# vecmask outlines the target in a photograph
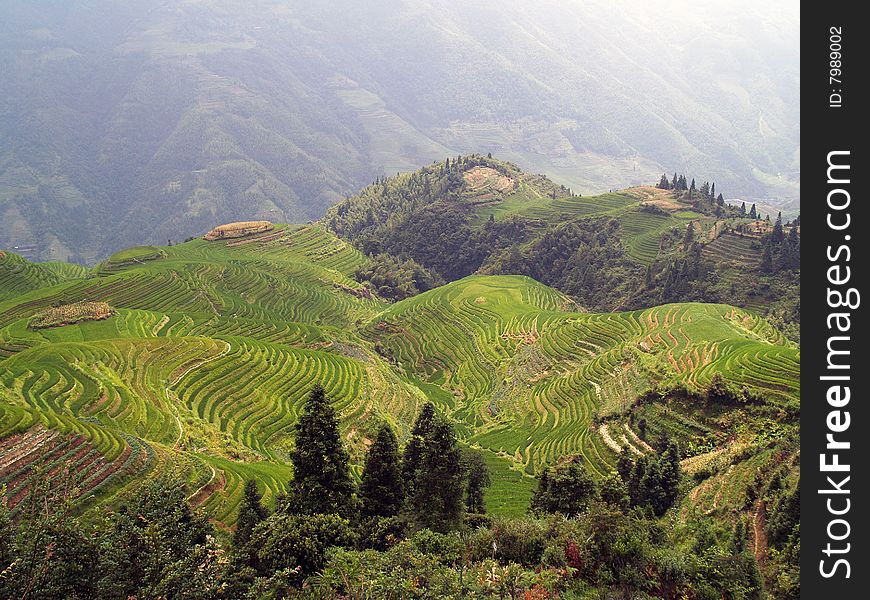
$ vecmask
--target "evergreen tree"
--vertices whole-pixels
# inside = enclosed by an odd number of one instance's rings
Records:
[[[303,412],[295,428],[295,447],[290,455],[294,470],[290,511],[302,514],[348,514],[352,508],[353,485],[350,478],[347,452],[342,443],[336,416],[326,397],[324,389],[317,383],[310,393]]]
[[[671,189],[672,189],[676,190],[678,186],[678,177],[676,172],[674,172],[674,173],[671,185]]]
[[[667,178],[666,174],[663,174],[657,187],[660,189],[666,190],[670,188],[670,185]]]
[[[415,474],[412,496],[408,499],[412,522],[418,529],[427,528],[437,532],[453,531],[461,523],[464,507],[463,496],[465,480],[462,464],[462,456],[451,426],[443,417],[435,416],[422,445],[419,466]]]
[[[245,480],[242,501],[239,510],[238,518],[236,524],[236,529],[233,536],[233,545],[236,550],[242,550],[247,546],[254,528],[268,517],[268,512],[261,502],[262,497],[258,489],[256,481],[252,479]]]
[[[401,468],[401,476],[404,492],[404,496],[406,500],[413,496],[416,479],[416,473],[420,470],[425,441],[431,432],[435,416],[434,404],[426,401],[412,428],[411,437],[402,455]]]
[[[489,469],[483,456],[480,452],[473,450],[469,450],[463,454],[464,466],[464,470],[467,476],[466,493],[466,508],[469,513],[482,514],[486,512],[486,508],[484,498],[484,490],[491,485],[491,478]]]
[[[612,472],[601,482],[600,495],[602,500],[624,511],[630,507],[630,500],[627,488],[623,479],[617,472]]]
[[[723,207],[724,207],[725,203],[723,195],[720,193],[717,198],[717,202],[718,206]],[[744,206],[744,211],[745,209],[745,204]]]
[[[742,203],[740,209],[740,215],[741,217],[745,217],[747,214],[745,201],[743,202]]]
[[[712,198],[716,197],[715,184],[715,182],[713,182],[710,189],[710,197]]]
[[[774,269],[773,257],[773,253],[772,248],[770,243],[764,245],[760,267],[760,270],[764,273],[772,273]]]
[[[375,441],[367,453],[362,475],[359,494],[360,498],[360,511],[363,516],[372,517],[391,517],[397,515],[401,509],[403,498],[400,458],[397,439],[391,427],[386,422],[379,428]]]
[[[781,244],[785,238],[782,221],[782,214],[783,213],[779,212],[775,222],[772,234],[773,243],[777,246]]]
[[[632,506],[649,506],[658,517],[662,515],[675,503],[678,493],[680,480],[682,475],[678,448],[676,444],[666,437],[661,437],[656,444],[656,453],[643,455],[636,462],[628,458],[625,452],[621,453],[617,466],[617,471],[625,483],[630,501]]]
[[[782,245],[779,257],[779,268],[785,270],[797,269],[800,268],[800,239],[797,231],[797,227],[792,226]]]
[[[694,224],[690,221],[686,228],[683,242],[686,249],[689,249],[695,240],[694,231]]]
[[[691,182],[691,184],[689,188],[689,191],[692,192],[696,191],[696,185],[694,177]]]
[[[753,219],[757,219],[758,217],[757,208],[756,210],[756,205],[753,203],[751,208],[749,212],[749,217]]]

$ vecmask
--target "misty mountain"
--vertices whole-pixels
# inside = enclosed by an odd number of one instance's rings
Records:
[[[298,222],[321,217],[328,207],[380,175],[413,169],[449,155],[488,151],[584,193],[655,181],[663,171],[698,172],[710,177],[727,196],[796,205],[799,180],[799,102],[798,7],[796,3],[646,2],[524,2],[512,0],[459,3],[441,1],[307,2],[268,0],[176,0],[156,3],[98,0],[3,0],[0,6],[0,247],[18,247],[32,257],[91,262],[122,246],[178,240],[223,222],[244,218]]]

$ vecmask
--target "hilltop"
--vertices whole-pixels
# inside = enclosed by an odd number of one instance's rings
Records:
[[[771,318],[794,339],[799,339],[799,239],[796,222],[778,224],[755,213],[755,207],[729,205],[711,182],[683,183],[663,179],[662,187],[640,186],[594,196],[581,196],[541,175],[525,173],[512,163],[480,155],[452,157],[415,171],[379,180],[329,209],[324,220],[325,226],[369,255],[387,254],[399,260],[411,260],[430,271],[429,280],[453,281],[472,274],[525,274],[571,295],[584,309],[600,311],[631,310],[677,301],[728,302]],[[780,236],[772,242],[777,226]],[[795,228],[794,240],[787,235]]]

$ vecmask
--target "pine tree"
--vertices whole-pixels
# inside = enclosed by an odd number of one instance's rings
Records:
[[[434,404],[426,401],[412,428],[411,437],[402,455],[401,468],[401,475],[404,492],[404,496],[406,500],[413,496],[417,473],[421,466],[425,440],[430,433],[434,421],[435,413]]]
[[[300,514],[334,514],[345,515],[351,512],[353,488],[349,473],[348,454],[342,443],[336,416],[326,397],[324,389],[317,383],[310,393],[303,412],[295,428],[295,447],[291,454],[295,478],[292,483],[291,510]]]
[[[684,244],[684,248],[686,249],[690,248],[693,243],[695,239],[694,232],[694,223],[690,221],[686,228],[683,242]]]
[[[753,219],[757,219],[758,217],[757,208],[756,210],[756,205],[753,203],[751,208],[749,212],[749,217]]]
[[[678,185],[678,177],[676,172],[674,172],[674,173],[671,186],[672,189],[676,190]]]
[[[783,213],[779,212],[777,217],[775,223],[772,233],[772,238],[775,245],[781,245],[785,237],[782,221],[782,214]]]
[[[233,536],[233,545],[236,550],[243,551],[249,541],[254,528],[268,517],[268,512],[261,502],[261,495],[258,489],[256,481],[252,479],[247,479],[244,484],[243,495],[236,524],[236,529]]]
[[[359,493],[360,499],[360,511],[363,516],[374,517],[391,517],[397,515],[401,509],[403,498],[400,458],[398,444],[395,434],[390,426],[385,423],[379,428],[375,441],[367,453],[362,475]]]
[[[663,174],[657,187],[660,189],[662,189],[666,190],[670,188],[670,185],[666,174]]]
[[[624,511],[628,509],[630,505],[630,500],[625,483],[621,476],[616,472],[611,472],[609,476],[602,481],[600,489],[600,495],[602,500]]]
[[[437,532],[451,531],[460,525],[464,508],[463,496],[465,479],[463,470],[461,453],[451,426],[443,417],[435,416],[424,440],[420,457],[420,465],[415,474],[412,496],[408,499],[412,522],[418,529],[427,528]]]
[[[718,196],[716,201],[717,201],[718,206],[723,207],[724,207],[725,203],[723,195],[720,193]]]
[[[741,217],[745,217],[747,214],[746,207],[746,203],[744,202],[742,202],[740,209],[740,215]]]
[[[491,485],[491,478],[489,470],[483,455],[477,451],[471,450],[463,453],[463,467],[467,476],[466,493],[466,508],[469,513],[482,514],[486,512],[486,508],[484,498],[484,490]]]
[[[768,274],[773,272],[773,254],[771,245],[769,243],[764,245],[760,267],[760,270],[764,273],[768,273]]]
[[[710,189],[710,197],[712,198],[716,197],[715,184],[715,182],[713,182]]]
[[[800,241],[797,232],[797,228],[792,226],[789,231],[780,247],[780,251],[778,255],[778,269],[785,270],[796,269],[800,267]]]

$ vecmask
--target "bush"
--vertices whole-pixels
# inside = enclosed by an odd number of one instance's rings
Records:
[[[518,519],[494,518],[491,530],[491,541],[488,548],[473,548],[477,552],[481,552],[477,556],[479,560],[493,556],[492,542],[495,543],[494,557],[502,563],[511,562],[527,566],[534,566],[539,564],[546,545],[546,527],[542,521],[535,519]]]
[[[427,529],[421,529],[411,538],[411,542],[415,550],[421,553],[434,557],[440,562],[446,564],[458,562],[462,555],[461,541],[457,535],[437,533]]]
[[[258,569],[264,576],[270,576],[275,573],[289,570],[292,575],[290,579],[299,585],[305,577],[323,568],[325,564],[328,549],[334,547],[352,547],[356,540],[347,520],[335,515],[290,515],[282,513],[276,513],[258,525],[253,532],[251,542],[252,546],[258,549]]]

